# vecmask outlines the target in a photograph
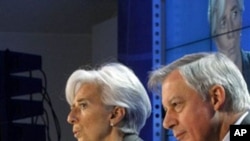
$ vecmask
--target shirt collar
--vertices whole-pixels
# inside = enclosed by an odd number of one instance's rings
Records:
[[[234,124],[235,125],[239,125],[247,115],[248,113],[248,111],[244,113]],[[222,141],[230,141],[230,129],[225,136]]]

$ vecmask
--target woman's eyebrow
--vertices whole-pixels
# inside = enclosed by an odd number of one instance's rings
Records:
[[[78,103],[83,102],[88,100],[85,98],[80,98],[76,100]]]
[[[239,9],[237,5],[234,5],[231,9],[231,11],[234,11],[235,9]]]

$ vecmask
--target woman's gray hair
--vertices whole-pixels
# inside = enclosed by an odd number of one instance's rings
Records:
[[[66,87],[66,97],[68,104],[72,105],[75,95],[79,88],[85,83],[89,83],[98,85],[102,89],[102,93],[100,93],[101,98],[104,104],[108,106],[118,106],[123,107],[127,110],[125,116],[122,121],[119,125],[120,130],[125,133],[134,133],[139,134],[140,131],[145,124],[146,120],[151,114],[151,105],[149,97],[143,85],[133,71],[124,65],[120,63],[109,63],[104,65],[97,69],[90,70],[80,69],[72,73],[67,82]]]
[[[212,86],[216,85],[220,85],[224,87],[226,95],[225,99],[225,103],[222,109],[224,111],[231,112],[235,112],[244,111],[250,108],[250,98],[246,83],[241,73],[234,63],[228,58],[224,55],[220,53],[198,53],[194,54],[187,55],[176,61],[166,66],[151,72],[148,84],[149,88],[153,89],[162,84],[165,78],[174,70],[179,70],[180,73],[186,81],[187,84],[198,92],[204,100],[208,100],[209,96],[209,91]]]
[[[210,24],[211,30],[211,35],[214,36],[217,34],[216,31],[216,29],[218,22],[217,20],[221,18],[223,14],[223,12],[225,8],[226,0],[209,0],[208,7],[208,20]],[[244,10],[244,0],[236,0],[238,3],[240,11],[243,12]]]

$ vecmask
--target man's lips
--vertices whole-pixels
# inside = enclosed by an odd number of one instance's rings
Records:
[[[183,130],[182,132],[177,132],[174,136],[178,139],[176,140],[180,140],[183,136],[185,133]]]

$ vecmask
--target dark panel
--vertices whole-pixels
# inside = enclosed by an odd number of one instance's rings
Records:
[[[133,69],[135,73],[143,83],[146,88],[148,70],[151,70],[152,64],[152,10],[152,1],[136,0],[119,0],[118,7],[118,60]],[[139,135],[146,141],[152,141],[152,117],[150,117]]]

